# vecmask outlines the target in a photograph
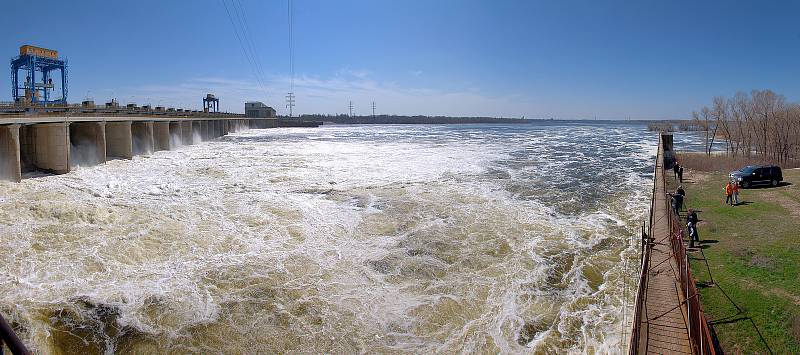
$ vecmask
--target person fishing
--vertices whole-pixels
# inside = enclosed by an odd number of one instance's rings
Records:
[[[667,193],[667,195],[671,196],[671,202],[672,208],[675,214],[679,216],[680,209],[683,204],[683,201],[684,195],[683,195],[676,193]]]
[[[731,181],[730,182],[729,180],[724,189],[726,195],[726,199],[725,204],[729,204],[733,207],[733,195],[732,197],[733,191],[733,185]]]
[[[681,184],[683,181],[683,170],[684,170],[683,166],[679,166],[677,176],[678,174],[678,179]]]
[[[738,183],[734,182],[732,184],[732,191],[734,203],[735,206],[738,206],[739,202],[739,190],[740,188]]]

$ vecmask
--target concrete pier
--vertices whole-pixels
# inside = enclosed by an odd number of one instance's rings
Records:
[[[219,121],[211,121],[211,131],[213,132],[214,138],[217,138],[222,137],[222,133],[220,132]]]
[[[168,122],[168,131],[170,138],[170,150],[175,149],[183,145],[184,145],[182,136],[183,138],[182,126],[181,122]]]
[[[213,127],[214,137],[215,138],[221,137],[223,135],[221,127],[220,121],[211,121]]]
[[[192,124],[192,143],[195,144],[200,142],[203,141],[203,137],[202,133],[203,129],[202,125],[202,121],[193,121]]]
[[[71,160],[74,165],[95,165],[105,163],[107,158],[106,145],[106,135],[105,122],[72,122],[69,126],[70,147]]]
[[[12,124],[0,126],[0,180],[7,180],[17,182],[21,181],[20,143],[19,140],[19,124]]]
[[[203,141],[207,141],[207,140],[211,139],[211,135],[208,134],[208,121],[200,121],[200,124],[202,128],[200,136],[203,138]]]
[[[129,121],[124,121],[120,122],[106,122],[106,143],[107,156],[116,158],[131,159],[133,156],[133,152],[132,133],[131,129],[132,123]]]
[[[189,121],[184,121],[180,122],[181,130],[181,137],[183,145],[193,145],[193,122]]]
[[[145,121],[134,121],[131,126],[133,147],[133,155],[146,155],[152,153],[154,150],[153,122]]]
[[[153,132],[154,147],[154,151],[165,150],[171,150],[170,122],[152,122]]]
[[[58,174],[68,173],[70,170],[70,156],[69,125],[65,122],[59,123],[50,123],[33,125],[33,141],[35,145],[33,160],[33,164],[37,170]]]

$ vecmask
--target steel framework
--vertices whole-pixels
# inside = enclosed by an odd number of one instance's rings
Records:
[[[23,100],[28,100],[32,103],[37,104],[66,104],[68,92],[68,77],[67,64],[66,60],[57,59],[32,55],[21,55],[11,60],[12,87],[12,95],[15,102]],[[61,90],[62,94],[60,98],[51,99],[50,91],[55,89],[52,78],[52,72],[57,70],[61,73]],[[20,86],[19,73],[20,69],[27,73],[22,86]],[[38,83],[36,81],[37,72],[41,73],[42,82]]]
[[[219,112],[219,99],[217,98],[212,94],[207,94],[207,96],[203,99],[203,103],[204,111],[207,112]]]

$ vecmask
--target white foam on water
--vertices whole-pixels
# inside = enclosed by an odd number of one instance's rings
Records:
[[[648,204],[652,147],[641,140],[654,141],[642,127],[563,126],[468,126],[351,126],[243,131],[217,140],[80,169],[65,175],[30,178],[18,184],[0,182],[0,231],[9,246],[0,250],[0,310],[24,327],[23,337],[43,353],[56,348],[78,351],[94,348],[104,352],[413,352],[620,352],[627,339],[621,338],[623,308],[630,316],[633,293],[635,270],[620,267],[639,257],[632,243]]]

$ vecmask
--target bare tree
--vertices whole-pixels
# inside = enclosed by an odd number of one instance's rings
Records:
[[[750,159],[754,153],[759,160],[800,166],[800,109],[800,105],[793,103],[787,103],[785,97],[770,90],[752,90],[749,94],[738,92],[732,98],[714,97],[711,108],[705,106],[698,112],[693,112],[694,121],[700,126],[704,126],[706,131],[705,140],[706,154],[710,156],[715,138],[724,139],[727,154],[734,156],[740,155]]]

